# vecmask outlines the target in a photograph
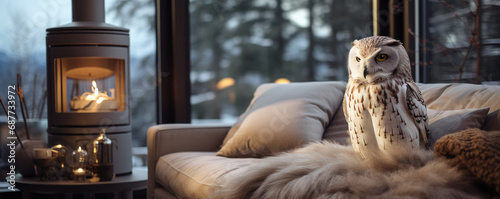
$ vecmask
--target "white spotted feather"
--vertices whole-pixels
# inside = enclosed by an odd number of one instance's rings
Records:
[[[428,126],[426,108],[425,103],[419,90],[411,78],[409,60],[406,52],[399,41],[386,37],[371,37],[353,42],[349,57],[349,80],[345,94],[343,106],[346,119],[348,123],[351,142],[354,149],[364,157],[370,154],[386,153],[396,145],[405,145],[413,147],[426,147],[428,142],[427,138]],[[381,55],[387,59],[378,59]]]

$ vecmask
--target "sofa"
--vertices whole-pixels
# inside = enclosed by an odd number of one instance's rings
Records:
[[[163,124],[150,127],[148,131],[148,198],[207,198],[221,187],[221,183],[230,181],[237,182],[239,177],[253,165],[266,161],[268,157],[299,148],[309,143],[324,140],[331,140],[340,144],[349,146],[348,126],[345,121],[342,105],[346,82],[337,81],[313,82],[282,84],[264,84],[258,87],[250,104],[235,124]],[[442,136],[467,129],[477,128],[488,132],[500,131],[500,86],[488,85],[463,84],[418,84],[427,105],[430,127],[430,141],[432,145]]]

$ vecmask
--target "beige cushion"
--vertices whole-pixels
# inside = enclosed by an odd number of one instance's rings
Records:
[[[488,114],[489,108],[483,108],[481,109],[463,109],[459,110],[439,111],[428,109],[427,112],[429,119],[429,142],[432,149],[436,141],[443,136],[449,134],[458,132],[464,130],[474,128],[481,128]]]
[[[325,131],[325,132],[322,139],[327,140],[331,140],[343,145],[350,145],[348,130],[348,124],[346,121],[345,116],[343,110],[343,108],[339,108]]]
[[[162,156],[157,162],[155,178],[157,182],[180,198],[187,198],[191,199],[204,198],[208,198],[213,191],[215,191],[222,182],[227,179],[238,175],[239,172],[243,172],[247,166],[251,165],[260,160],[261,159],[246,158],[242,159],[236,158],[226,158],[218,156],[215,156],[215,152],[179,152]]]
[[[500,109],[500,86],[468,84],[465,83],[461,84],[417,84],[422,92],[424,98],[428,109],[439,110],[448,110],[471,109],[483,108],[490,107],[490,113]]]
[[[288,150],[299,147],[308,142],[321,140],[323,134],[328,124],[341,105],[346,84],[345,82],[308,82],[306,83],[276,84],[264,84],[258,87],[254,94],[254,97],[246,112],[241,115],[239,119],[230,130],[224,141],[223,147],[218,151],[217,155],[231,157],[260,157]]]

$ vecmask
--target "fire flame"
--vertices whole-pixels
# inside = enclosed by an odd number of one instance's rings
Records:
[[[95,96],[98,96],[99,92],[99,91],[97,87],[97,85],[95,81],[92,81],[92,91],[93,91]]]
[[[96,100],[96,103],[100,104],[101,103],[102,103],[104,99],[101,97],[99,97],[99,90],[95,81],[92,81],[92,87],[91,87],[93,94],[87,96],[86,99],[86,100],[93,101],[91,100]]]

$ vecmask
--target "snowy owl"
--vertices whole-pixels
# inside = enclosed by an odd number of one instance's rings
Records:
[[[370,154],[388,153],[395,145],[405,145],[413,148],[428,146],[428,122],[426,106],[420,90],[412,80],[410,63],[409,58],[401,42],[392,38],[383,36],[373,36],[352,42],[352,47],[349,53],[348,62],[349,79],[344,97],[343,106],[345,116],[349,126],[349,134],[353,148],[364,157]]]

